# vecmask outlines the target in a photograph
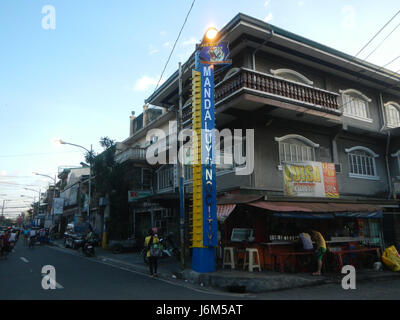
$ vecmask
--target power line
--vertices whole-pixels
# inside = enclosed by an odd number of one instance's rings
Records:
[[[155,92],[158,88],[166,69],[169,62],[173,53],[177,43],[180,37],[186,23],[194,5],[196,0],[193,0],[193,1],[189,10],[187,14],[183,24],[176,40],[170,54],[159,79],[156,87],[154,91]]]
[[[372,39],[368,41],[366,45],[364,45],[364,47],[353,57],[355,58],[372,42],[386,26],[400,13],[400,9],[383,27],[376,33]]]
[[[0,158],[7,158],[24,157],[36,156],[49,155],[65,154],[68,153],[77,153],[80,151],[70,151],[66,152],[59,152],[41,153],[37,153],[23,154],[5,155],[0,155]]]
[[[400,23],[385,37],[379,44],[368,56],[364,58],[364,60],[368,59],[375,51],[376,53],[376,51],[387,39],[400,25]]]

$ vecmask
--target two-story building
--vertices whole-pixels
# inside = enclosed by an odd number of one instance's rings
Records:
[[[332,225],[349,233],[363,234],[370,244],[383,246],[383,231],[389,235],[386,244],[400,242],[395,229],[399,227],[397,194],[400,177],[400,142],[397,129],[400,125],[400,75],[246,15],[239,14],[221,30],[221,40],[229,42],[233,64],[228,68],[215,68],[215,92],[216,126],[219,130],[254,129],[254,142],[251,147],[244,145],[244,155],[253,154],[254,170],[249,175],[237,175],[237,164],[217,166],[218,216],[224,223],[223,238],[229,241],[233,228],[253,228],[256,241],[266,242],[273,236],[297,232],[284,217],[294,217],[298,222],[313,221],[308,226],[339,236],[338,232],[332,229]],[[151,141],[146,140],[146,133],[151,129],[157,128],[169,133],[166,153],[170,152],[177,132],[171,129],[170,121],[177,120],[177,107],[179,103],[178,70],[146,100],[146,107],[140,118],[132,119],[130,137],[122,143],[116,156],[119,161],[132,161],[132,166],[139,166],[152,177],[152,183],[147,189],[153,195],[133,200],[132,212],[136,232],[157,225],[164,231],[179,231],[179,200],[177,190],[177,167],[173,164],[150,166],[144,159],[144,150],[159,140],[156,134]],[[285,163],[305,163],[310,162],[334,164],[339,198],[319,197],[290,197],[285,190],[284,167]],[[191,128],[191,77],[194,61],[194,53],[183,66],[183,123],[186,128]],[[191,167],[186,165],[185,174],[188,239],[190,235]],[[149,122],[147,105],[157,106],[160,111],[154,119]]]

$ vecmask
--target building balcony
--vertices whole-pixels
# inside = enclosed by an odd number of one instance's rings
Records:
[[[238,72],[218,83],[215,87],[215,101],[218,113],[218,108],[225,110],[229,107],[250,111],[266,105],[272,107],[270,111],[277,116],[288,118],[302,113],[314,116],[321,116],[329,119],[339,124],[342,112],[340,111],[337,98],[339,94],[297,82],[288,80],[268,74],[244,68],[240,68]],[[231,102],[236,100],[236,104]]]
[[[115,155],[115,161],[119,163],[123,163],[129,161],[145,161],[146,159],[146,153],[147,149],[145,148],[130,148],[120,153]]]

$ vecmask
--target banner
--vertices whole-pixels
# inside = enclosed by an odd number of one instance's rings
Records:
[[[141,199],[146,198],[152,195],[152,192],[150,191],[129,191],[128,194],[128,202],[130,203],[135,202]]]
[[[339,198],[339,194],[336,175],[335,165],[332,163],[326,163],[307,161],[309,162],[293,162],[295,163],[287,162],[283,163],[284,183],[284,187],[285,195],[291,197],[308,197],[331,198]]]
[[[64,198],[54,198],[53,203],[53,213],[54,215],[63,214]]]

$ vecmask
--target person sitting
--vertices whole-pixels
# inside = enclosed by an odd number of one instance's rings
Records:
[[[302,246],[303,250],[308,251],[313,250],[313,245],[312,240],[310,234],[306,232],[303,232],[299,234],[299,241],[301,241]]]

